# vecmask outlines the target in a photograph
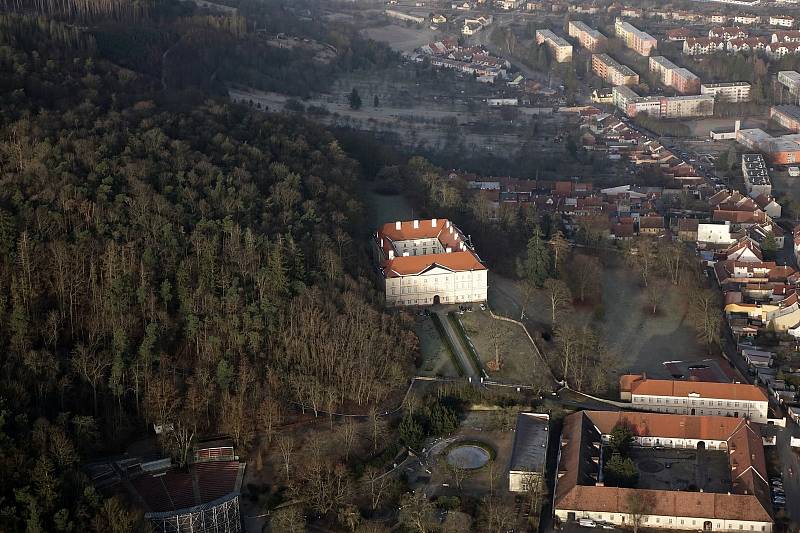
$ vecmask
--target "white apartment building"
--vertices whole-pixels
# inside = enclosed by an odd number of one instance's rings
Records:
[[[386,306],[412,306],[485,301],[487,297],[487,269],[460,230],[447,219],[430,219],[426,220],[400,221],[384,224],[375,235],[375,254],[384,283]]]
[[[769,25],[783,27],[788,28],[792,28],[795,23],[794,17],[786,15],[771,15],[769,18]]]
[[[701,84],[700,89],[700,94],[713,96],[719,102],[737,103],[750,102],[750,97],[751,85],[747,82],[724,82],[720,83]]]
[[[747,384],[689,381],[655,380],[640,376],[627,375],[620,378],[622,399],[630,398],[632,408],[664,413],[704,416],[724,416],[748,419],[758,423],[766,423],[768,415],[768,397],[759,387]]]
[[[791,94],[797,95],[800,94],[800,73],[793,71],[779,71],[777,77],[778,82],[787,88]]]

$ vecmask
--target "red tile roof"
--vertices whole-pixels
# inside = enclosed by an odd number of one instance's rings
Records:
[[[637,395],[683,397],[687,397],[691,394],[696,394],[703,398],[724,399],[750,401],[768,401],[766,394],[758,387],[753,385],[736,383],[690,382],[685,381],[645,379],[633,384],[631,392]]]

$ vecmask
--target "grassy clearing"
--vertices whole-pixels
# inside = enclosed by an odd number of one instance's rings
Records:
[[[547,372],[541,368],[542,364],[521,327],[515,324],[495,319],[487,312],[477,311],[460,316],[466,335],[471,339],[483,368],[495,358],[495,347],[489,333],[490,329],[495,327],[498,331],[501,368],[496,372],[488,372],[490,377],[523,384],[539,382]]]

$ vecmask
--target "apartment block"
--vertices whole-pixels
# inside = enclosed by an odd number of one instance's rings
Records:
[[[555,60],[560,63],[572,61],[573,47],[567,41],[550,30],[546,29],[540,29],[535,32],[536,43],[540,45],[545,44],[552,52]]]
[[[750,95],[751,87],[750,83],[746,82],[725,82],[721,83],[703,84],[700,87],[700,94],[713,96],[715,100],[720,102],[737,103],[749,102],[751,97]]]
[[[770,118],[775,121],[783,127],[790,130],[795,133],[800,133],[800,108],[796,105],[778,105],[770,107]]]
[[[649,57],[649,70],[656,73],[663,84],[673,88],[680,92],[685,94],[698,92],[700,87],[700,78],[685,68],[679,67],[663,56]]]
[[[768,197],[771,196],[771,183],[766,162],[761,154],[742,154],[742,169],[746,190],[749,195],[757,195],[762,194]]]
[[[577,39],[580,45],[590,51],[595,52],[602,48],[606,41],[606,37],[600,32],[592,28],[583,22],[581,21],[570,21],[568,24],[568,33],[570,37]]]
[[[791,94],[796,95],[800,94],[800,73],[793,71],[780,71],[777,76],[777,80],[788,89]]]
[[[649,56],[653,49],[657,48],[657,39],[647,33],[640,30],[629,23],[624,21],[620,18],[615,19],[615,32],[616,36],[623,40],[626,46],[642,56]]]
[[[714,97],[710,95],[690,95],[669,97],[659,96],[652,96],[642,97],[626,86],[615,86],[613,90],[613,103],[628,116],[633,117],[641,113],[646,113],[652,117],[663,119],[684,118],[700,116],[713,116],[714,104]]]
[[[637,85],[639,82],[639,75],[627,66],[621,64],[606,54],[592,54],[592,71],[605,81],[613,85]]]

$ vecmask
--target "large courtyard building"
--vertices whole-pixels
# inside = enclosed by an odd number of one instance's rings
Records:
[[[563,38],[557,35],[549,29],[540,29],[535,32],[536,43],[540,45],[545,44],[551,51],[556,62],[562,63],[572,61],[573,48],[572,45]]]
[[[601,78],[612,85],[637,85],[639,82],[639,77],[637,73],[625,65],[621,64],[606,54],[592,54],[592,71]]]
[[[708,415],[744,418],[760,423],[766,423],[768,415],[768,399],[765,393],[757,386],[747,384],[648,379],[642,375],[625,375],[620,378],[620,399],[631,401],[631,408],[666,413],[704,416]]]
[[[463,233],[447,219],[400,221],[384,224],[375,235],[375,248],[377,260],[384,283],[387,306],[411,306],[485,301],[487,297],[487,269]]]
[[[629,48],[633,50],[640,55],[645,56],[649,56],[653,49],[657,48],[657,39],[649,34],[640,30],[634,26],[618,17],[615,21],[615,33],[625,44]]]
[[[686,94],[698,92],[700,87],[700,78],[685,68],[679,67],[668,59],[662,56],[649,57],[649,70],[657,74],[661,83],[678,91],[678,92]]]
[[[700,89],[700,94],[713,96],[718,102],[738,103],[749,102],[751,97],[750,95],[751,87],[750,83],[746,82],[724,82],[718,83],[701,84]]]
[[[554,495],[554,514],[561,522],[589,519],[619,526],[679,530],[771,533],[774,522],[771,514],[770,495],[762,438],[757,426],[746,420],[728,417],[598,411],[583,411],[565,417],[559,448]],[[604,473],[604,466],[612,453],[609,447],[612,433],[618,425],[629,428],[635,440],[627,453],[637,466],[640,476],[633,487],[626,488],[609,485]]]
[[[573,38],[577,39],[578,43],[584,48],[592,52],[598,51],[606,42],[606,37],[600,32],[592,28],[582,21],[569,21],[568,26],[568,35]]]

